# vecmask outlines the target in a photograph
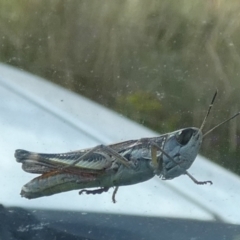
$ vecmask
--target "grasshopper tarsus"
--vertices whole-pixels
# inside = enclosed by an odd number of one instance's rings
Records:
[[[199,185],[204,185],[209,183],[211,186],[213,184],[212,181],[196,181],[198,182],[194,182]]]
[[[94,189],[96,190],[90,190],[84,189],[80,191],[79,190],[79,195],[80,195],[83,193],[96,195],[94,194],[100,194],[104,192],[106,192],[110,189],[106,187],[102,187],[104,188]]]
[[[213,184],[212,181],[199,181],[196,179],[190,174],[186,171],[185,173],[195,184],[200,185],[204,185],[209,183],[211,186]]]
[[[93,190],[90,190],[84,189],[80,191],[79,190],[79,195],[83,194],[84,193],[88,194],[86,195],[90,194],[94,194],[92,195],[99,194],[100,194],[104,192],[106,192],[110,189],[108,187],[104,187],[102,188],[97,189]],[[113,203],[116,203],[116,198],[115,198],[119,187],[115,187],[115,188],[112,195],[112,199]]]

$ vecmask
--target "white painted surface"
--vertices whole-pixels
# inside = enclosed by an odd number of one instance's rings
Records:
[[[22,186],[36,176],[22,171],[20,164],[15,161],[14,154],[15,149],[25,149],[30,151],[52,153],[65,152],[98,145],[100,143],[109,143],[138,138],[156,136],[154,132],[119,115],[85,98],[26,72],[4,65],[0,65],[0,94],[1,98],[0,107],[1,116],[0,121],[0,149],[1,153],[0,164],[0,202],[6,206],[16,206],[32,208],[64,209],[78,211],[91,211],[115,213],[160,216],[209,220],[220,219],[229,223],[240,223],[240,213],[239,209],[240,195],[240,178],[234,174],[211,162],[202,157],[198,157],[189,171],[199,180],[213,180],[213,185],[197,186],[185,175],[170,181],[162,181],[156,177],[149,181],[139,184],[120,188],[117,197],[117,204],[112,204],[111,199],[112,191],[98,195],[91,196],[83,195],[79,196],[77,190],[32,200],[23,199],[19,194]]]

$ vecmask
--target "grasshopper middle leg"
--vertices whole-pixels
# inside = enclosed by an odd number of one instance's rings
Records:
[[[80,191],[79,190],[79,195],[81,195],[83,193],[96,195],[94,194],[100,194],[104,192],[106,192],[110,189],[108,187],[104,187],[102,188],[96,189],[94,190],[90,190],[84,189]],[[117,192],[119,187],[115,187],[115,188],[112,195],[112,199],[113,203],[116,203],[116,198],[115,200],[116,194]]]

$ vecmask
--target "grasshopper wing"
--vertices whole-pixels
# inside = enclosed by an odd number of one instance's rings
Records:
[[[78,151],[58,154],[47,154],[30,152],[25,150],[19,149],[15,151],[15,155],[16,161],[22,163],[22,167],[24,171],[32,173],[36,173],[41,174],[46,173],[50,171],[56,170],[73,166],[75,170],[80,169],[92,170],[96,170],[96,171],[105,169],[111,167],[113,161],[112,157],[108,154],[100,151],[93,152],[87,156],[82,158],[83,155],[87,153],[91,149],[86,149]]]

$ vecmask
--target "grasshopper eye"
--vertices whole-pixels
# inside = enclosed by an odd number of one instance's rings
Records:
[[[190,129],[186,129],[184,130],[183,130],[176,135],[176,140],[177,140],[179,144],[184,145],[186,145],[188,143],[192,136],[194,132],[194,130]]]

